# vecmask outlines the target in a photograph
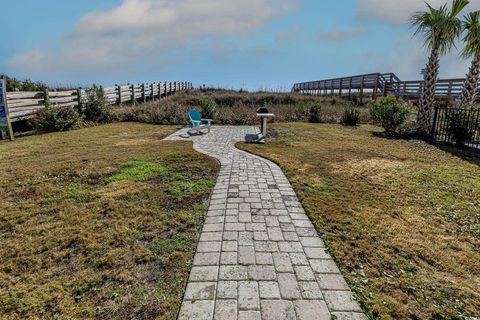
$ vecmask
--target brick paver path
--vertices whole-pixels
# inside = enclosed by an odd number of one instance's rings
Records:
[[[194,149],[218,159],[221,163],[221,169],[211,200],[206,220],[200,238],[179,316],[179,320],[259,320],[294,319],[303,320],[340,319],[365,319],[358,305],[352,298],[350,290],[302,207],[286,177],[278,166],[267,160],[236,149],[233,144],[244,139],[245,135],[258,132],[255,127],[214,126],[209,134],[189,138],[184,128],[166,139],[173,140],[194,140]]]

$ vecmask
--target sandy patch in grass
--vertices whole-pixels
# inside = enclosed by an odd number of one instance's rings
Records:
[[[401,161],[382,158],[370,158],[372,159],[354,160],[350,160],[332,164],[334,174],[347,174],[353,176],[351,177],[359,176],[371,179],[374,183],[381,183],[391,178],[400,170],[407,167],[406,163]]]

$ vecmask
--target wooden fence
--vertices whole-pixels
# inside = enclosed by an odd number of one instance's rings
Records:
[[[362,102],[364,98],[371,98],[375,99],[379,96],[392,95],[407,100],[420,98],[423,81],[401,81],[394,73],[372,73],[347,77],[298,83],[293,86],[292,91],[306,94],[328,96],[347,96],[351,98],[355,96]],[[446,100],[450,101],[458,98],[463,89],[464,79],[444,79],[438,80],[435,90],[435,98],[441,100]],[[480,100],[480,88],[478,96]]]
[[[7,101],[7,105],[10,121],[14,122],[27,119],[33,115],[37,111],[45,107],[46,103],[56,106],[77,106],[86,102],[88,98],[88,89],[83,89],[79,88],[74,90],[56,91],[50,91],[48,90],[36,92],[6,92]],[[191,82],[161,82],[159,83],[148,83],[133,85],[115,85],[114,87],[102,88],[108,105],[112,105],[116,104],[144,102],[161,98],[179,91],[194,89]]]

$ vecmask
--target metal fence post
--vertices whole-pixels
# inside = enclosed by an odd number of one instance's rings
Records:
[[[434,110],[434,114],[433,125],[431,131],[431,143],[433,144],[435,141],[435,135],[437,123],[438,111],[438,106],[435,106]]]

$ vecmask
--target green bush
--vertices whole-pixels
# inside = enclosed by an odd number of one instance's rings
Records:
[[[47,104],[46,107],[38,111],[34,117],[33,122],[37,131],[44,132],[49,132],[66,131],[71,130],[77,127],[82,118],[76,109],[69,106],[52,106]]]
[[[368,102],[368,107],[370,114],[374,121],[380,123],[387,133],[392,134],[397,133],[397,129],[406,121],[411,112],[410,108],[399,101],[393,96],[389,96],[385,97],[382,97],[376,100]]]
[[[204,99],[202,99],[202,117],[206,119],[215,119],[217,115],[218,111],[218,107],[217,103],[213,100],[208,98]]]
[[[107,104],[105,98],[103,88],[95,85],[94,85],[89,89],[87,91],[87,95],[88,95],[86,104],[85,104],[80,112],[84,115],[86,120],[101,123],[106,123],[111,121],[111,116],[108,110]]]
[[[354,108],[348,108],[347,110],[346,108],[342,116],[341,123],[348,126],[354,126],[358,125],[360,118],[360,113],[358,109]]]
[[[466,114],[464,110],[453,110],[447,113],[446,120],[447,125],[445,129],[448,134],[452,137],[456,144],[460,146],[464,146],[466,142],[474,137],[475,133],[474,127],[475,127]]]
[[[310,113],[309,122],[314,123],[320,123],[321,121],[321,106],[322,105],[314,103],[316,104],[312,104],[310,108]]]
[[[6,90],[9,91],[42,91],[48,88],[48,87],[45,83],[41,82],[33,82],[33,81],[29,79],[21,80],[11,77],[4,75],[6,82]]]

